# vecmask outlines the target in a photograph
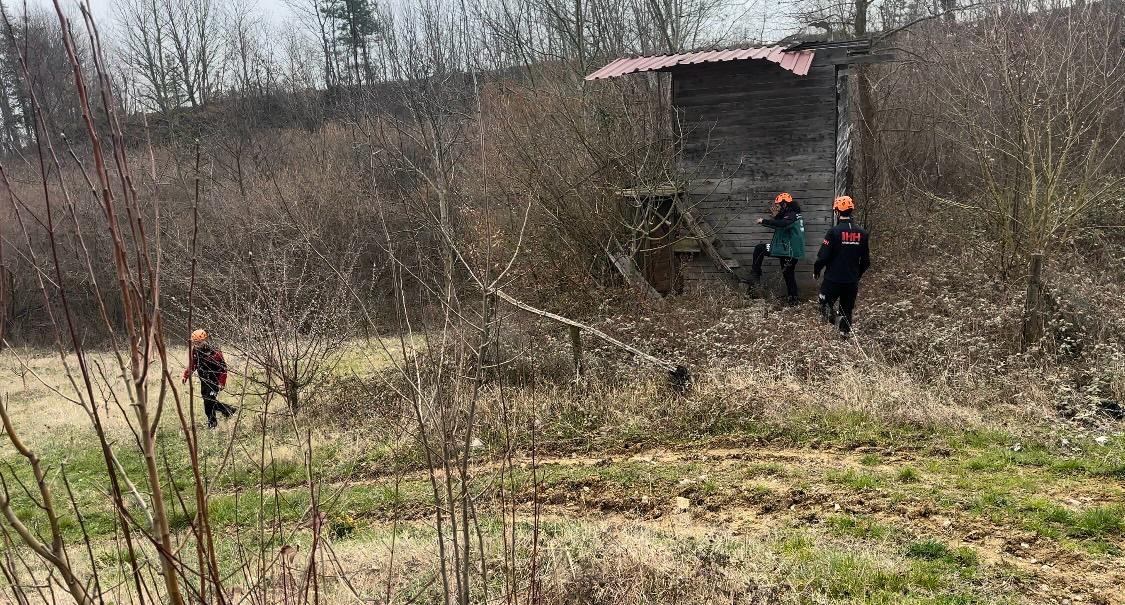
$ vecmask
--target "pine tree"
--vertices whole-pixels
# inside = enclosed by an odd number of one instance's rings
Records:
[[[343,47],[337,50],[343,53],[343,61],[354,83],[360,83],[371,79],[373,74],[370,63],[369,42],[381,32],[381,26],[373,0],[327,0],[325,7],[324,14],[336,24],[336,40]]]

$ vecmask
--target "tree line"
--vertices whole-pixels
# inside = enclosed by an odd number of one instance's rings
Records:
[[[195,216],[202,226],[198,253],[207,262],[202,284],[214,283],[216,317],[245,315],[245,301],[222,300],[230,283],[250,292],[262,291],[245,259],[289,259],[307,265],[299,271],[268,263],[295,295],[291,305],[344,295],[315,292],[305,279],[330,266],[377,299],[396,270],[387,251],[395,242],[423,267],[439,266],[443,238],[466,238],[477,262],[518,247],[522,257],[513,274],[532,292],[580,306],[620,280],[605,248],[623,239],[634,248],[645,245],[635,234],[648,218],[629,213],[612,195],[613,189],[690,178],[690,168],[676,162],[681,133],[669,100],[667,78],[656,74],[590,84],[581,78],[615,57],[780,40],[871,38],[877,53],[894,53],[894,62],[857,66],[852,81],[858,144],[856,192],[863,218],[875,231],[926,209],[971,214],[991,238],[987,255],[1003,276],[1019,276],[1030,254],[1048,252],[1089,231],[1086,223],[1120,195],[1122,90],[1121,4],[1030,0],[847,0],[794,0],[781,6],[713,0],[493,0],[478,3],[426,0],[390,5],[369,0],[312,0],[294,3],[290,35],[281,36],[243,6],[224,0],[123,0],[105,31],[106,82],[91,81],[91,91],[104,86],[118,108],[129,158],[145,169],[139,183],[143,211],[160,217],[169,295],[186,289],[187,236]],[[31,177],[34,141],[58,136],[64,160],[48,191],[89,189],[76,170],[84,161],[82,113],[72,103],[75,85],[55,16],[5,6],[0,140],[15,199],[4,215],[3,315],[10,330],[33,336],[46,305],[27,293],[44,258],[41,239],[19,235],[19,221],[43,225],[42,194]],[[57,230],[75,233],[99,207],[93,196],[79,196]],[[77,37],[73,54],[81,65],[92,62],[90,44]],[[86,241],[95,256],[109,241]],[[79,249],[63,257],[82,269]],[[992,56],[989,79],[976,65]],[[106,121],[105,110],[94,107],[94,120]],[[43,109],[35,124],[31,104]]]
[[[504,340],[508,306],[578,328],[589,327],[563,316],[599,315],[615,291],[632,304],[605,252],[614,239],[639,228],[614,190],[691,178],[676,152],[682,137],[662,74],[587,85],[581,77],[614,56],[755,41],[747,28],[731,27],[733,6],[716,0],[495,0],[476,5],[423,0],[392,12],[370,4],[312,4],[304,23],[314,34],[290,45],[215,32],[253,32],[210,3],[122,4],[136,26],[107,46],[88,15],[5,13],[5,147],[0,170],[0,341],[53,345],[71,387],[56,392],[88,417],[111,505],[103,519],[115,537],[111,564],[95,554],[85,515],[67,480],[68,465],[48,469],[1,404],[2,429],[21,457],[4,469],[0,499],[9,556],[0,568],[35,579],[5,586],[20,603],[58,594],[75,602],[227,603],[239,600],[220,560],[241,569],[250,600],[277,600],[274,560],[286,567],[297,557],[288,543],[275,553],[282,524],[261,519],[233,533],[238,547],[225,552],[211,520],[210,485],[188,391],[170,371],[192,329],[203,326],[244,361],[243,392],[262,407],[243,411],[260,430],[257,501],[269,503],[267,440],[281,434],[300,456],[309,507],[295,531],[308,539],[303,573],[279,585],[284,602],[326,602],[320,590],[348,576],[327,540],[332,497],[322,490],[306,404],[333,372],[351,338],[362,353],[394,353],[372,388],[353,395],[359,413],[394,430],[393,467],[425,473],[437,560],[431,580],[435,602],[542,602],[536,450],[539,410],[512,407],[513,362],[528,350]],[[962,246],[988,267],[999,297],[1028,285],[1025,341],[1041,330],[1053,262],[1088,276],[1111,262],[1124,206],[1125,15],[1120,2],[809,1],[788,7],[802,27],[790,39],[868,37],[895,61],[859,67],[854,80],[860,156],[857,193],[865,222],[916,266],[953,275],[925,281],[940,306],[944,288],[957,288],[958,268],[923,265],[927,252],[941,244]],[[511,453],[531,447],[531,523],[517,522],[514,493],[501,488],[499,556],[485,548],[476,496],[499,485],[476,471],[472,452],[486,438],[500,449],[499,484],[516,487],[527,475]],[[1121,326],[1099,326],[1098,342],[1120,351]],[[103,415],[119,413],[131,433],[107,431]],[[232,441],[219,468],[235,457]],[[109,348],[103,362],[89,352]]]

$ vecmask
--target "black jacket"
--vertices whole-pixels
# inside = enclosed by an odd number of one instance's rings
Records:
[[[819,251],[814,266],[814,273],[818,274],[824,269],[824,280],[839,283],[857,283],[870,265],[869,236],[865,230],[853,224],[853,220],[842,218],[838,224],[827,232]]]

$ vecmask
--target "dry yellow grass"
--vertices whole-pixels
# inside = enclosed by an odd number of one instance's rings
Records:
[[[79,369],[77,357],[71,354],[62,359],[57,352],[42,349],[8,348],[0,353],[0,399],[6,402],[17,429],[30,445],[71,436],[91,436],[93,426]],[[85,352],[92,377],[97,405],[108,434],[114,439],[130,435],[129,424],[135,421],[129,403],[130,378],[123,375],[116,356],[108,351]],[[401,348],[397,340],[367,342],[357,341],[350,344],[335,371],[337,375],[366,375],[389,366],[394,358],[401,358]],[[222,400],[229,402],[249,402],[252,406],[260,403],[260,396],[250,393],[253,389],[240,377],[245,373],[257,373],[260,369],[250,366],[237,350],[223,350],[232,376]],[[181,384],[180,377],[186,365],[186,349],[169,351],[170,371],[175,388],[186,403],[189,386]],[[171,429],[178,428],[178,421],[172,408],[174,399],[169,393],[161,426]],[[149,381],[153,404],[158,395],[160,363],[153,361]],[[204,416],[197,386],[194,390],[197,422]],[[423,347],[422,338],[408,341],[408,346]]]
[[[1041,501],[1031,496],[1077,485],[1046,467],[1017,467],[1006,444],[961,445],[953,459],[930,459],[907,439],[930,432],[956,440],[958,432],[1022,422],[1041,412],[1047,396],[1030,388],[1023,401],[1007,401],[986,389],[926,381],[877,365],[851,364],[806,381],[748,366],[699,373],[697,388],[685,398],[672,395],[657,378],[512,387],[506,400],[516,428],[533,419],[541,425],[541,459],[556,456],[539,477],[546,482],[541,557],[544,603],[649,603],[692,602],[861,603],[889,602],[1040,603],[1065,593],[1080,575],[1087,595],[1104,589],[1094,570],[1117,559],[1093,550],[1119,548],[1121,533],[1112,526],[1117,510],[1102,505],[1112,494],[1095,481],[1113,468],[1092,468],[1080,487],[1092,498],[1070,513],[1076,519],[1090,509],[1106,517],[1094,539],[1076,533],[1052,496]],[[347,492],[328,514],[356,517],[354,532],[331,539],[348,584],[332,579],[323,586],[325,602],[349,603],[381,597],[388,588],[399,601],[424,593],[420,602],[432,602],[437,553],[424,470],[411,466],[403,493],[391,494],[384,460],[371,454],[391,442],[408,449],[412,438],[361,422],[352,430],[312,427],[312,447],[328,493]],[[226,444],[234,441],[237,470],[229,466],[214,493],[224,567],[237,564],[233,532],[253,530],[236,511],[238,494],[257,493],[257,448],[264,442],[275,465],[301,480],[306,450],[286,419],[255,433],[256,413],[244,415],[245,433],[222,432],[204,437],[208,468],[214,470]],[[60,434],[90,431],[83,411],[66,400],[70,387],[56,356],[0,354],[3,390],[22,430],[37,444],[55,443]],[[1012,555],[990,541],[1033,541],[1036,557],[1055,556],[1063,547],[1079,549],[1066,568],[1034,579],[1050,588],[1026,595],[1008,594]],[[281,512],[259,511],[287,535],[262,547],[271,561],[285,545],[299,546],[298,565],[306,555],[310,537],[304,503],[283,500]],[[491,465],[485,457],[480,468],[482,536],[489,561],[502,560]],[[381,346],[356,346],[336,370],[339,375],[365,377],[392,362]],[[520,582],[528,582],[530,504],[518,503]],[[480,401],[481,437],[500,426],[501,399],[490,387]],[[763,440],[751,447],[707,450],[691,441],[722,436]],[[94,542],[95,558],[111,575],[120,549],[103,536]],[[611,458],[626,445],[661,443],[670,454]],[[282,585],[275,566],[261,578],[274,596]],[[258,578],[235,576],[228,586],[245,594]],[[961,524],[987,536],[967,550]],[[120,411],[110,415],[115,436],[129,435]],[[278,489],[293,501],[308,488],[288,482]],[[690,511],[679,511],[666,500],[679,494],[692,502]],[[570,443],[593,450],[584,455],[548,449]],[[1037,521],[1047,524],[1037,539],[1020,525]],[[854,443],[875,444],[865,454],[843,451]],[[395,528],[386,518],[407,510],[407,520]],[[100,352],[90,358],[109,368],[112,357]],[[896,474],[907,461],[912,472],[905,480]],[[881,431],[882,427],[907,427],[898,436]],[[1016,565],[1018,573],[1038,573],[1032,567]],[[371,463],[358,470],[351,463],[360,459]],[[788,441],[784,448],[771,442],[777,436]],[[496,441],[484,447],[499,456]],[[389,563],[392,535],[396,562]]]
[[[5,400],[17,429],[30,446],[49,438],[93,434],[89,406],[75,356],[69,355],[63,360],[58,354],[42,350],[6,349],[0,356],[0,397]],[[93,370],[94,391],[104,424],[109,434],[119,436],[128,432],[128,423],[117,404],[118,400],[128,410],[128,391],[115,356],[104,351],[86,354],[87,362]],[[172,371],[182,371],[182,365]]]

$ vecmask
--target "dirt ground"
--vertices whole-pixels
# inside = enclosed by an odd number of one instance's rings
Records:
[[[997,603],[1114,605],[1125,602],[1125,486],[1121,477],[1123,436],[1112,433],[1104,443],[1079,434],[1070,445],[1024,445],[1011,433],[955,429],[913,442],[900,436],[861,438],[862,446],[831,438],[840,426],[802,427],[810,439],[733,432],[703,437],[635,436],[614,440],[612,427],[598,429],[612,445],[571,450],[547,445],[532,462],[528,449],[516,448],[508,461],[493,442],[473,456],[472,481],[480,517],[543,530],[544,562],[558,603],[679,602],[666,593],[707,594],[706,602],[765,603]],[[353,574],[349,590],[338,593],[339,602],[360,602],[387,589],[407,601],[415,578],[434,570],[433,508],[425,465],[416,460],[391,472],[383,459],[357,464],[385,444],[366,440],[366,434],[325,430],[316,435],[314,453],[329,517],[349,519],[347,532],[330,538],[335,555]],[[54,357],[41,355],[4,361],[3,397],[26,437],[50,465],[67,464],[80,490],[78,500],[95,508],[105,505],[85,411],[66,396],[68,380]],[[222,539],[251,528],[228,506],[258,488],[256,410],[248,404],[239,430],[231,424],[205,436],[204,455],[213,470],[228,441],[236,445],[233,461],[211,490]],[[270,487],[278,505],[271,522],[296,536],[308,523],[301,449],[281,434],[268,433],[272,468],[290,469]],[[109,427],[116,440],[128,440],[129,428],[118,409]],[[117,548],[109,534],[94,539],[94,551],[113,554]],[[177,443],[168,441],[173,474],[185,471]],[[495,549],[497,529],[483,532],[485,549]],[[859,380],[849,388],[868,398],[873,391]],[[505,492],[498,487],[518,474],[517,486]],[[96,362],[110,368],[113,360],[101,355]],[[19,462],[8,448],[3,461]],[[915,391],[902,391],[903,407]],[[959,416],[957,427],[973,425]]]

